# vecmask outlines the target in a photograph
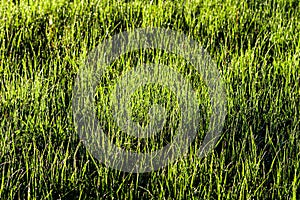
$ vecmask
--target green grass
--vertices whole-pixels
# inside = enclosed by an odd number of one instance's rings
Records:
[[[300,199],[300,146],[299,142],[300,70],[300,4],[298,0],[224,0],[160,1],[114,1],[110,0],[68,1],[36,1],[28,0],[15,3],[11,1],[1,1],[0,8],[0,199],[261,199]],[[227,95],[227,114],[225,124],[220,139],[212,153],[200,160],[194,154],[205,133],[207,121],[203,120],[203,125],[196,140],[190,148],[189,154],[160,170],[148,173],[134,174],[114,170],[97,161],[86,149],[75,130],[72,108],[72,90],[77,73],[89,52],[104,40],[115,34],[141,27],[162,27],[182,32],[200,43],[215,61],[224,81]],[[156,143],[143,143],[144,147],[139,149],[139,142],[118,131],[108,111],[101,112],[114,85],[122,73],[139,60],[150,62],[152,58],[173,66],[192,82],[194,89],[198,92],[204,118],[210,113],[204,84],[188,67],[181,59],[157,52],[146,51],[140,54],[136,51],[117,60],[103,78],[97,91],[99,118],[108,124],[106,128],[108,134],[116,135],[116,143],[125,141],[124,147],[137,150],[161,148],[178,118],[178,107],[172,92],[157,85],[148,86],[136,92],[131,101],[134,120],[147,124],[147,113],[156,96],[161,93],[159,103],[166,106],[169,113],[169,126],[165,130],[166,138],[157,138]]]

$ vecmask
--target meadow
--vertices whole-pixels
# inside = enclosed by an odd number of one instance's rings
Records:
[[[0,0],[0,199],[291,199],[295,200],[300,198],[300,145],[299,141],[300,125],[300,74],[300,0],[193,0],[187,1],[153,0],[149,1],[109,0],[71,0],[46,0],[42,1],[26,0],[10,1]],[[163,129],[161,137],[149,142],[136,140],[119,131],[109,111],[105,110],[109,95],[120,75],[141,60],[150,62],[154,59],[173,67],[191,82],[199,97],[199,105],[202,111],[201,126],[196,139],[190,147],[188,154],[163,168],[148,173],[129,173],[113,169],[97,160],[86,148],[80,139],[75,129],[72,105],[72,91],[77,74],[88,54],[104,40],[123,31],[128,31],[148,27],[158,27],[174,30],[185,34],[201,44],[215,62],[224,82],[227,98],[227,113],[222,133],[213,151],[201,159],[195,155],[207,128],[210,107],[205,84],[193,71],[193,66],[186,64],[182,58],[159,51],[148,50],[127,54],[116,60],[101,79],[96,93],[98,118],[105,130],[121,147],[138,151],[157,150],[170,141],[170,131],[175,130],[178,117],[178,105],[172,92],[158,85],[148,85],[138,90],[131,98],[132,116],[139,124],[147,123],[149,106],[154,103],[161,103],[168,112],[168,126]]]

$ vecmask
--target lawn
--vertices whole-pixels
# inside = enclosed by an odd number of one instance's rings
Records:
[[[0,6],[0,199],[294,199],[300,199],[300,142],[300,82],[300,0],[165,0],[137,1],[121,0],[80,0],[9,1],[1,0]],[[156,62],[170,67],[189,82],[196,94],[198,108],[201,112],[196,138],[188,147],[188,151],[177,159],[161,168],[143,173],[132,173],[116,169],[102,162],[89,150],[78,132],[74,115],[73,93],[78,75],[91,52],[106,40],[121,32],[153,27],[176,31],[187,36],[201,45],[216,64],[226,95],[226,116],[220,136],[213,150],[202,158],[196,155],[209,126],[209,117],[212,113],[207,85],[194,66],[183,58],[166,51],[151,48],[126,53],[113,60],[100,78],[94,96],[97,117],[106,135],[118,147],[136,152],[155,151],[172,142],[172,138],[178,131],[181,115],[175,92],[160,84],[148,84],[138,88],[130,97],[131,121],[146,127],[151,121],[151,104],[159,105],[164,108],[166,123],[155,137],[144,139],[134,137],[119,127],[113,115],[110,100],[116,85],[122,76],[139,64]]]

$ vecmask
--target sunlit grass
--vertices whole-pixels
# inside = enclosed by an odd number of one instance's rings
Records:
[[[299,143],[300,55],[300,6],[298,0],[268,0],[264,1],[244,0],[206,1],[202,0],[184,1],[112,1],[108,0],[98,1],[29,1],[12,2],[2,0],[0,7],[0,199],[175,199],[299,199],[300,195],[299,153],[300,147]],[[139,145],[151,149],[157,149],[169,139],[168,131],[175,127],[165,127],[166,137],[157,139],[155,144],[145,142],[141,144],[118,130],[109,112],[101,113],[102,106],[106,103],[110,92],[118,79],[135,61],[150,61],[153,57],[163,64],[167,64],[177,69],[192,82],[194,89],[198,92],[199,102],[203,115],[202,127],[196,140],[192,145],[188,154],[166,167],[154,172],[142,174],[130,174],[111,169],[98,161],[89,153],[81,142],[74,128],[72,105],[72,90],[77,73],[88,53],[104,40],[122,31],[131,30],[139,27],[163,27],[182,32],[200,43],[215,61],[225,83],[228,111],[224,128],[219,141],[214,151],[206,157],[199,159],[194,155],[205,133],[205,127],[208,123],[205,117],[209,109],[204,83],[188,69],[190,66],[172,55],[161,55],[160,52],[132,53],[118,59],[103,78],[97,91],[99,118],[106,123],[107,133],[115,134],[126,148],[138,149]],[[136,92],[132,97],[132,112],[136,121],[146,124],[149,105],[157,99],[155,95],[162,94],[160,100],[170,113],[168,124],[176,126],[178,106],[171,91],[156,85],[150,85]]]

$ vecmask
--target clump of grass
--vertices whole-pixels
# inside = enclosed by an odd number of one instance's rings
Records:
[[[0,6],[0,183],[0,199],[7,199],[141,199],[278,199],[299,199],[299,193],[299,110],[300,82],[299,78],[300,34],[300,6],[298,0],[236,1],[168,1],[113,1],[109,0],[97,1],[5,1]],[[114,170],[97,161],[86,149],[75,131],[72,112],[72,89],[76,75],[87,54],[105,39],[117,33],[140,27],[161,27],[181,31],[201,43],[216,62],[219,70],[226,85],[228,112],[222,135],[214,151],[206,157],[199,159],[194,155],[205,133],[205,120],[196,140],[191,146],[188,154],[175,162],[160,170],[143,174],[132,174]],[[127,60],[135,61],[137,56],[148,62],[157,55],[159,62],[172,65],[192,82],[194,89],[198,92],[204,115],[209,109],[204,83],[192,73],[193,67],[182,63],[180,59],[168,54],[162,56],[159,52],[140,54],[136,52],[119,59],[99,84],[98,97],[105,100],[116,81],[131,64],[125,65]],[[161,93],[162,87],[155,85],[150,85],[132,96],[133,117],[142,123],[147,123],[148,107],[156,98],[154,94]],[[169,124],[175,124],[178,116],[175,100],[170,91],[164,91],[161,101],[170,110]],[[102,116],[100,100],[98,116],[111,126],[116,126],[108,113]],[[150,149],[161,147],[157,144],[150,142]],[[119,141],[131,140],[124,134]],[[135,148],[139,141],[134,141],[134,145],[127,148]],[[148,101],[149,105],[142,102]]]

